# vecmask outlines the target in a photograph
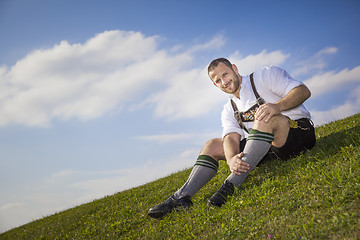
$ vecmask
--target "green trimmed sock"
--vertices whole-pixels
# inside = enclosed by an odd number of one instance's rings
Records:
[[[188,195],[191,197],[195,195],[196,191],[197,192],[208,182],[216,175],[218,168],[218,163],[216,160],[209,156],[205,155],[200,155],[197,160],[189,176],[189,177],[183,186],[173,194],[176,199],[178,199]]]
[[[244,149],[244,155],[242,158],[242,160],[250,164],[250,169],[245,173],[241,173],[241,175],[230,174],[227,179],[237,187],[239,187],[243,182],[249,174],[263,158],[266,155],[270,148],[271,144],[274,139],[274,135],[270,133],[262,132],[255,129],[251,129]]]

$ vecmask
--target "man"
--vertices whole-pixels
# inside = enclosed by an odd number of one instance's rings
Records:
[[[315,144],[315,132],[310,118],[310,114],[302,104],[311,94],[309,90],[302,82],[295,80],[285,71],[279,68],[272,66],[261,69],[248,76],[241,76],[238,71],[237,66],[224,58],[219,58],[212,61],[208,67],[208,74],[214,85],[230,96],[229,100],[225,105],[221,116],[223,129],[223,138],[213,139],[207,142],[203,147],[188,179],[185,184],[164,202],[150,209],[148,213],[150,217],[159,218],[173,211],[187,208],[192,205],[191,197],[216,175],[219,160],[226,160],[231,173],[219,189],[209,200],[209,205],[221,207],[225,202],[228,196],[233,194],[234,188],[241,185],[252,169],[262,160],[272,155],[282,159],[286,159],[299,154],[303,151],[313,148]]]

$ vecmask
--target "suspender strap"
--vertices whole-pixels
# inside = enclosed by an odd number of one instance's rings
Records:
[[[241,114],[238,110],[238,109],[234,101],[231,98],[231,104],[234,111],[234,116],[241,128],[243,129],[248,133],[249,133],[248,129],[247,129],[242,121]]]
[[[256,89],[254,82],[253,73],[251,73],[250,76],[250,80],[252,88],[253,91],[259,105],[261,105],[265,103],[265,101],[260,96]]]

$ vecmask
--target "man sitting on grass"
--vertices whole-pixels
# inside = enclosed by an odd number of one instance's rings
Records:
[[[236,65],[224,58],[219,58],[212,61],[208,67],[208,74],[214,85],[229,95],[230,99],[225,105],[221,115],[223,130],[222,138],[213,139],[205,143],[187,181],[171,196],[161,204],[149,209],[148,216],[155,218],[159,218],[173,211],[187,208],[192,205],[191,197],[216,175],[218,167],[218,161],[226,160],[231,173],[219,189],[209,200],[209,205],[221,207],[225,202],[228,196],[233,194],[234,187],[238,187],[242,184],[249,173],[262,160],[272,158],[269,156],[275,156],[281,159],[286,159],[299,154],[314,147],[316,141],[314,128],[310,118],[310,114],[303,105],[303,102],[309,98],[311,94],[309,90],[302,82],[294,80],[285,70],[272,66],[261,69],[247,76],[241,76]]]

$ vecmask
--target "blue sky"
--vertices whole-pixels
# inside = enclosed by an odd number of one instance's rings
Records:
[[[241,74],[246,75],[263,66],[276,65],[285,69],[295,78],[304,82],[312,92],[312,97],[305,104],[317,125],[358,113],[360,109],[360,2],[347,0],[331,1],[139,1],[52,1],[0,0],[0,185],[2,196],[0,200],[0,232],[56,212],[151,181],[191,166],[194,162],[203,143],[208,139],[221,136],[220,112],[228,97],[211,85],[206,73],[206,67],[211,60],[220,56],[227,57],[237,65]]]

